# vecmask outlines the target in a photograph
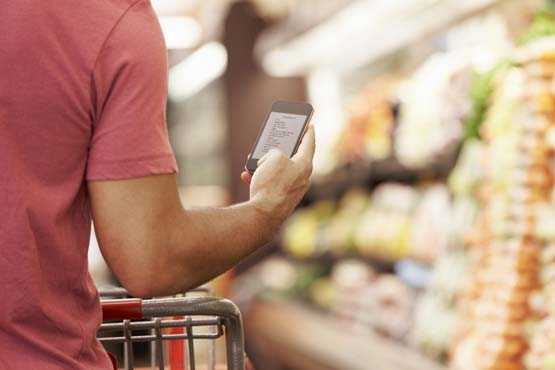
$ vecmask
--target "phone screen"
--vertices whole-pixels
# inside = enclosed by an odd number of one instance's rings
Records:
[[[307,116],[303,115],[280,112],[270,112],[266,123],[256,146],[251,157],[258,160],[273,148],[281,150],[288,158],[292,156],[299,138],[302,133]]]

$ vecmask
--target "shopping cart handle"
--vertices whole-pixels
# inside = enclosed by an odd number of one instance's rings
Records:
[[[118,299],[102,300],[101,304],[103,315],[103,321],[108,321],[132,319],[139,319],[143,318],[142,309],[142,300],[137,298],[132,298],[130,299]]]

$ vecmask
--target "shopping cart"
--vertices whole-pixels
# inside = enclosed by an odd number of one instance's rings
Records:
[[[236,305],[229,300],[207,296],[193,297],[188,296],[158,299],[146,299],[128,298],[127,292],[120,288],[100,289],[103,322],[98,333],[99,340],[104,344],[118,343],[123,345],[123,368],[127,370],[136,369],[134,358],[134,343],[143,342],[151,342],[150,361],[146,369],[155,369],[184,370],[186,364],[188,370],[195,370],[199,367],[195,360],[195,341],[208,340],[207,366],[202,369],[215,370],[215,340],[225,335],[227,366],[227,370],[245,370],[244,338],[241,314]],[[208,290],[202,288],[192,291],[197,294],[201,293],[208,294]]]

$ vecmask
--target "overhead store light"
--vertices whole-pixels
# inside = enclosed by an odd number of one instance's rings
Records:
[[[213,81],[222,76],[226,69],[227,65],[228,57],[226,49],[221,43],[215,42],[211,42],[204,45],[194,52],[180,63],[170,69],[169,76],[169,97],[175,100],[183,100],[196,94]]]
[[[202,30],[200,25],[193,17],[179,16],[160,16],[159,19],[166,43],[168,49],[189,49],[198,45],[202,36]]]
[[[277,76],[287,76],[303,74],[317,67],[327,67],[341,69],[357,67],[374,61],[396,50],[453,25],[486,10],[504,0],[358,0],[345,7],[334,16],[291,40],[285,40],[276,46],[276,33],[261,37],[257,46],[257,54],[267,72]]]
[[[298,5],[299,0],[252,0],[259,10],[259,12],[265,16],[268,16],[272,18],[277,18],[286,16],[294,7]]]
[[[199,4],[200,0],[151,0],[152,5],[158,15],[162,16],[171,15],[183,15],[188,14]]]

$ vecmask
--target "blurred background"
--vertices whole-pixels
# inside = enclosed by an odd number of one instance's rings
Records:
[[[215,0],[153,0],[170,51],[168,124],[172,145],[179,163],[181,195],[185,206],[222,206],[248,199],[248,189],[238,178],[269,107],[274,100],[306,100],[314,106],[317,149],[312,187],[297,210],[276,239],[213,284],[218,292],[240,304],[245,320],[248,352],[258,370],[316,370],[555,369],[555,296],[551,291],[555,284],[555,203],[553,196],[555,137],[555,4],[541,0],[270,0],[235,1]],[[112,281],[92,240],[91,269],[100,285]]]

